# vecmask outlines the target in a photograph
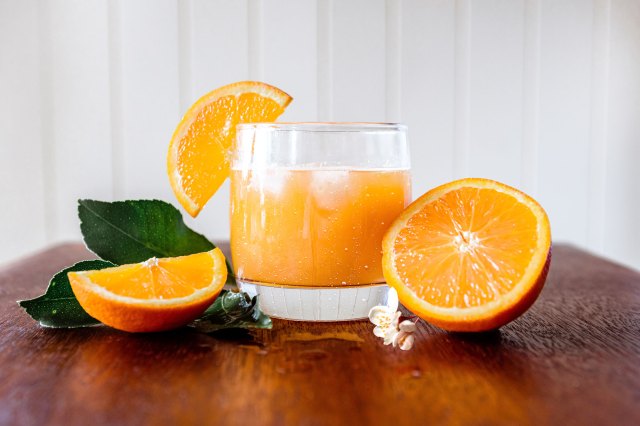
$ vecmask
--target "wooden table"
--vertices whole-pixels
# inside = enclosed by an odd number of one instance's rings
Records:
[[[0,269],[0,424],[40,425],[47,424],[132,424],[280,424],[284,425],[365,424],[531,424],[640,425],[640,274],[568,246],[556,245],[548,281],[539,300],[524,316],[497,332],[472,335],[447,334],[422,322],[413,351],[403,352],[384,345],[372,333],[372,325],[365,321],[328,324],[299,323],[274,320],[273,330],[206,335],[187,329],[157,334],[128,334],[104,327],[69,330],[42,328],[23,312],[14,301],[40,295],[53,273],[78,260],[91,257],[80,244],[62,244]]]

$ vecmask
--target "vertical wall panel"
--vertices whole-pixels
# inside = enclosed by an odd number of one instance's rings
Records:
[[[536,197],[538,193],[538,173],[539,155],[538,149],[539,141],[540,88],[540,44],[541,30],[540,26],[541,0],[525,0],[524,10],[523,51],[523,101],[521,165],[521,189]]]
[[[44,161],[52,161],[55,202],[53,206],[53,239],[76,239],[80,235],[77,216],[77,198],[111,199],[112,195],[112,179],[109,88],[109,57],[107,0],[90,2],[66,0],[57,0],[39,3],[47,8],[49,37],[47,60],[43,64],[43,70],[48,71],[50,87],[43,90],[50,90],[50,102],[42,113],[50,115],[50,134],[45,134],[44,143],[53,144],[52,157]]]
[[[589,165],[589,184],[587,219],[587,243],[594,249],[601,252],[604,247],[604,233],[605,191],[607,144],[607,125],[609,95],[608,91],[609,87],[610,14],[611,0],[595,0],[594,5],[592,69],[591,78],[591,103]]]
[[[606,209],[604,213],[605,224],[604,231],[605,238],[604,253],[608,256],[633,265],[640,270],[640,173],[638,164],[640,154],[640,3],[632,0],[612,0],[611,5],[611,37],[609,89],[609,108],[607,132],[608,136],[606,159]]]
[[[455,68],[454,48],[455,44],[455,3],[436,0],[411,0],[402,2],[402,72],[401,81],[402,119],[408,125],[412,159],[413,193],[415,198],[434,186],[453,179],[454,88]]]
[[[469,175],[491,178],[516,186],[520,185],[522,126],[524,1],[481,0],[472,2],[471,19],[470,72],[470,128]]]
[[[40,76],[39,69],[40,64],[38,40],[39,28],[37,2],[33,0],[13,0],[0,2],[0,94],[0,146],[0,232],[2,243],[0,247],[0,263],[38,248],[45,243],[45,217],[47,213],[44,198],[43,156],[41,138]]]
[[[333,118],[337,121],[384,121],[386,112],[385,91],[385,0],[354,0],[349,2],[339,1],[333,2],[333,43],[332,47],[333,59]]]
[[[108,5],[108,27],[109,95],[111,127],[110,131],[111,137],[111,146],[113,193],[114,199],[124,199],[126,174],[124,170],[125,162],[124,141],[123,67],[123,32],[122,4],[124,0],[109,0]]]
[[[318,0],[316,13],[317,15],[317,100],[318,98],[317,108],[318,120],[323,121],[333,121],[333,25],[333,0]]]
[[[123,1],[120,8],[121,36],[122,103],[122,121],[123,157],[118,160],[123,162],[121,169],[124,176],[124,198],[159,198],[174,201],[166,173],[166,153],[171,136],[181,116],[179,108],[178,41],[178,8],[175,0],[152,1],[152,0],[131,2]]]
[[[277,0],[266,2],[264,10],[264,35],[264,80],[281,88],[289,93],[295,99],[281,117],[280,121],[317,121],[317,37],[316,2],[312,0]],[[295,19],[290,18],[295,15]]]
[[[471,137],[470,130],[471,84],[471,32],[472,4],[471,0],[455,0],[455,14],[454,27],[455,31],[454,42],[454,91],[453,95],[454,107],[453,164],[454,177],[458,178],[468,176],[470,159],[470,141]]]
[[[193,7],[193,78],[193,101],[202,95],[222,85],[249,78],[248,71],[248,29],[247,2],[243,0],[195,0]]]
[[[194,0],[183,0],[177,2],[178,10],[178,61],[180,112],[182,113],[188,109],[191,104],[195,101],[197,94],[194,94],[193,80],[194,70],[194,38],[195,32],[194,23],[195,21]]]
[[[385,12],[386,16],[385,35],[385,60],[386,64],[385,71],[385,94],[386,108],[385,121],[390,122],[400,122],[402,115],[401,101],[402,89],[401,81],[402,67],[402,4],[401,0],[386,0],[386,8]]]
[[[192,25],[192,96],[189,105],[201,96],[220,86],[238,81],[249,79],[249,59],[248,26],[249,22],[247,1],[227,0],[194,0],[193,5],[191,27]],[[183,213],[189,225],[211,238],[226,239],[229,235],[229,185],[227,181],[218,191],[196,219],[191,219],[188,214]],[[178,204],[172,193],[171,202]]]
[[[592,34],[593,14],[592,1],[587,7],[584,0],[550,1],[542,2],[541,23],[539,166],[538,170],[539,200],[550,216],[554,241],[570,240],[582,245],[586,244],[588,196],[589,121],[591,117],[591,96]]]
[[[247,29],[248,35],[248,67],[249,79],[260,81],[264,79],[264,41],[263,37],[264,31],[264,4],[263,0],[248,0],[248,25]]]

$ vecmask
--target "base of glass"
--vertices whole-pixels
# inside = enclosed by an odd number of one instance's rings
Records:
[[[374,305],[386,305],[389,287],[385,284],[378,283],[374,284],[342,287],[308,287],[280,286],[253,281],[237,279],[237,283],[241,290],[252,296],[259,295],[259,305],[261,310],[271,317],[290,320],[305,321],[346,321],[367,318],[370,310]]]

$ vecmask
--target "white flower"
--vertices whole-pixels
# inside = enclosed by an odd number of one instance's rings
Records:
[[[398,310],[399,302],[398,294],[395,288],[389,288],[387,295],[387,301],[386,306],[393,310],[393,311],[397,311]]]
[[[387,345],[392,344],[393,340],[398,332],[398,322],[401,315],[401,312],[398,311],[394,313],[391,324],[386,330],[382,336],[384,340],[384,344]]]
[[[400,331],[396,333],[392,341],[393,347],[398,347],[402,350],[407,351],[405,350],[409,350],[413,347],[414,341],[414,337],[412,332]]]
[[[398,323],[402,313],[398,310],[398,298],[396,290],[392,288],[389,291],[388,296],[387,305],[374,306],[369,313],[369,319],[376,326],[373,331],[374,335],[384,339],[384,344],[387,345],[393,344],[393,347],[398,347],[402,350],[408,350],[412,348],[414,342],[414,338],[412,334],[416,329],[416,325],[413,321],[407,320]]]
[[[394,336],[398,329],[398,324],[401,313],[398,311],[393,310],[386,306],[375,306],[370,310],[369,317],[370,321],[376,326],[372,332],[378,337],[384,338],[386,344],[390,344]]]

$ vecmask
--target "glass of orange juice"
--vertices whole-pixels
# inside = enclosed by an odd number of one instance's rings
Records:
[[[238,125],[231,167],[231,247],[234,272],[240,288],[251,295],[259,295],[261,309],[271,316],[294,320],[321,321],[338,321],[365,318],[372,306],[386,303],[388,288],[385,284],[381,266],[381,244],[384,232],[410,202],[411,194],[409,149],[404,125],[385,123],[253,123]]]

